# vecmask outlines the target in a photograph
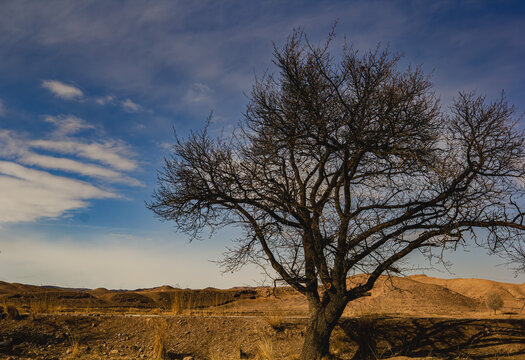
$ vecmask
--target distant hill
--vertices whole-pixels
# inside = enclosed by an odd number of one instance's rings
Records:
[[[424,275],[414,275],[407,278],[423,283],[430,284],[434,284],[479,301],[484,301],[488,293],[495,292],[499,293],[508,307],[522,307],[525,300],[525,283],[521,284],[505,283],[482,279],[442,279],[431,277]]]
[[[0,302],[12,302],[29,310],[35,303],[52,304],[53,309],[61,311],[73,311],[83,309],[123,309],[130,308],[161,311],[177,311],[182,312],[188,310],[216,311],[236,313],[256,313],[279,310],[295,314],[304,314],[308,308],[304,298],[292,289],[288,287],[271,288],[267,287],[250,288],[246,287],[237,287],[225,290],[209,288],[199,290],[179,289],[169,286],[132,290],[109,290],[105,288],[90,289],[27,285],[0,281]],[[512,284],[480,279],[442,279],[421,275],[414,275],[405,277],[380,277],[370,295],[350,303],[345,311],[344,315],[351,316],[371,314],[392,314],[423,316],[445,315],[462,316],[478,316],[489,313],[484,305],[484,300],[488,293],[496,291],[501,295],[504,301],[503,313],[519,313],[524,310],[525,298],[525,284]],[[347,279],[349,284],[357,284],[366,281],[366,275],[357,275]]]

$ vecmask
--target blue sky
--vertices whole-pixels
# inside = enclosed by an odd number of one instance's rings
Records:
[[[255,75],[272,70],[273,43],[281,45],[294,28],[302,27],[314,43],[324,39],[337,19],[335,52],[345,40],[364,51],[381,43],[404,55],[402,66],[421,64],[431,76],[445,108],[459,90],[476,90],[491,99],[497,97],[503,89],[519,115],[525,111],[525,36],[525,5],[520,1],[216,1],[0,1],[0,280],[25,283],[91,287],[132,288],[167,284],[191,287],[253,285],[263,280],[259,270],[253,267],[234,274],[221,274],[220,268],[210,260],[218,259],[236,230],[226,229],[209,240],[189,244],[186,235],[175,232],[172,225],[159,222],[144,206],[156,183],[156,173],[173,140],[173,127],[181,136],[202,126],[211,110],[214,114],[214,130],[230,130],[240,119]],[[445,277],[481,277],[503,281],[524,282],[525,276],[515,277],[502,260],[487,256],[481,250],[451,255],[452,273],[433,271],[427,273]]]

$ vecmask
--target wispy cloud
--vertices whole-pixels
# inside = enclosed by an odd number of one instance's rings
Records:
[[[51,123],[55,125],[56,129],[54,133],[57,136],[61,137],[70,135],[75,134],[82,130],[88,129],[92,129],[95,127],[93,125],[88,123],[84,120],[73,115],[61,115],[59,116],[46,116],[44,121]]]
[[[184,98],[187,101],[191,103],[206,103],[211,101],[212,99],[211,95],[212,91],[210,87],[204,84],[200,83],[195,83],[186,94]]]
[[[0,161],[0,189],[2,189],[2,195],[0,199],[0,224],[34,221],[39,218],[54,218],[60,216],[69,211],[86,207],[89,199],[119,198],[116,193],[99,188],[91,184],[74,179],[54,175],[48,172],[28,168],[10,161]]]
[[[129,112],[136,112],[140,110],[141,108],[141,106],[130,99],[129,98],[121,102],[123,109]]]
[[[133,159],[125,157],[121,152],[130,153],[123,146],[112,143],[101,144],[97,143],[82,143],[73,141],[65,142],[49,140],[36,140],[30,141],[19,138],[15,132],[3,130],[0,134],[0,156],[9,159],[14,159],[21,164],[38,167],[42,169],[58,170],[96,178],[113,183],[120,183],[135,186],[144,186],[141,182],[122,173],[122,171],[136,170],[137,164]],[[69,158],[38,154],[33,148],[48,150],[86,158],[92,160],[109,165],[109,167]]]
[[[128,171],[136,169],[138,164],[135,160],[128,158],[123,155],[129,152],[125,146],[115,141],[107,141],[103,143],[88,143],[73,141],[36,140],[29,142],[29,146],[35,148],[39,148],[47,150],[59,152],[65,154],[71,154],[100,162],[111,166],[117,169]]]
[[[120,190],[107,190],[105,185],[109,183],[133,186],[144,186],[142,182],[130,176],[127,172],[137,169],[138,164],[129,148],[120,141],[108,139],[104,142],[88,141],[89,137],[79,138],[79,131],[94,128],[91,124],[73,115],[45,116],[44,121],[54,125],[55,130],[47,134],[42,134],[42,138],[32,139],[28,136],[13,130],[0,130],[0,224],[35,221],[40,218],[53,218],[61,216],[71,211],[89,206],[89,200],[120,197]],[[58,137],[67,140],[63,141],[53,140]],[[64,171],[73,175],[63,175]],[[61,173],[54,174],[55,170]]]
[[[272,41],[281,44],[293,28],[303,27],[315,42],[323,38],[335,19],[341,19],[336,33],[349,35],[349,43],[363,49],[373,48],[378,41],[390,44],[416,63],[422,62],[439,71],[450,63],[462,65],[456,61],[462,52],[455,49],[453,34],[461,34],[464,29],[480,26],[490,35],[502,31],[505,41],[499,41],[490,36],[479,41],[484,56],[475,55],[475,63],[487,64],[491,72],[498,72],[500,63],[508,63],[519,70],[523,50],[519,29],[523,19],[519,12],[508,13],[503,5],[497,9],[480,2],[463,2],[459,4],[443,1],[434,2],[430,5],[384,1],[364,2],[306,2],[299,10],[295,2],[286,3],[272,2],[263,7],[254,6],[251,2],[228,1],[224,2],[199,1],[189,2],[157,1],[153,4],[140,2],[128,4],[124,7],[111,3],[95,3],[88,7],[59,0],[50,4],[15,2],[7,4],[0,16],[0,31],[7,46],[0,51],[10,61],[0,67],[26,69],[31,67],[30,73],[47,73],[59,66],[67,69],[69,78],[89,77],[94,85],[114,89],[123,89],[144,104],[154,103],[176,111],[198,111],[202,108],[173,99],[183,99],[194,83],[204,83],[214,89],[214,110],[218,113],[237,115],[243,101],[242,92],[249,91],[254,72],[259,73],[268,67],[271,59]],[[513,75],[513,87],[518,90],[523,78],[522,71]],[[473,72],[472,78],[484,78],[488,71],[484,68]],[[36,64],[30,55],[36,50],[42,55]],[[466,53],[471,52],[473,42],[469,41],[462,47]],[[99,16],[113,12],[114,17]],[[147,49],[147,56],[138,49]],[[188,100],[200,98],[189,95]],[[16,48],[15,54],[6,53]],[[115,104],[121,105],[121,101],[115,100]],[[479,16],[484,7],[484,16]],[[40,31],[35,36],[35,27]],[[335,40],[342,41],[343,35]],[[469,21],[463,21],[467,14]]]
[[[123,109],[128,112],[136,112],[142,110],[142,106],[141,106],[129,98],[122,100],[113,95],[101,96],[87,96],[82,90],[75,86],[55,80],[44,80],[42,83],[42,87],[53,93],[57,97],[68,100],[76,100],[80,99],[93,101],[99,105],[110,105],[108,104],[116,105],[120,104]],[[1,106],[1,99],[0,104]]]
[[[102,179],[114,183],[120,183],[135,186],[144,186],[141,182],[133,178],[124,175],[120,172],[97,165],[89,164],[74,160],[65,158],[60,158],[44,155],[40,155],[35,153],[27,152],[23,156],[19,157],[18,161],[26,165],[37,166],[41,168],[65,171],[91,177]]]
[[[8,130],[4,130],[0,129],[0,157],[7,158],[12,158],[18,156],[22,151],[26,151],[27,147],[24,145],[23,140],[19,137],[15,131]]]
[[[84,94],[80,89],[74,86],[66,84],[62,82],[55,80],[42,80],[42,86],[51,92],[56,96],[63,99],[72,100],[82,98]]]

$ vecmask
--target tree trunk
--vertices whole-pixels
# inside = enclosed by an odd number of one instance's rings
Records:
[[[331,334],[341,316],[346,305],[346,301],[339,299],[334,299],[328,303],[312,310],[311,313],[309,323],[306,332],[300,359],[303,360],[321,360],[329,357],[329,342]]]

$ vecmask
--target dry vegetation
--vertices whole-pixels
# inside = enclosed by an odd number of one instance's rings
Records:
[[[166,336],[166,332],[165,325],[161,323],[155,326],[154,339],[154,344],[152,358],[154,360],[164,360],[168,359],[168,353]]]
[[[258,341],[257,346],[257,357],[261,360],[275,360],[275,353],[272,341],[269,337],[264,337]]]
[[[287,360],[296,359],[303,340],[307,306],[302,298],[289,288],[252,288],[187,290],[168,287],[130,291],[50,289],[11,284],[0,283],[0,359],[182,359],[191,356],[196,360],[266,359]],[[525,357],[525,315],[522,311],[525,285],[507,284],[471,279],[444,280],[421,276],[403,278],[382,279],[368,297],[355,302],[348,307],[331,340],[330,351],[339,359],[350,359],[356,354],[362,358],[387,359],[403,356],[407,358],[458,359],[474,359],[490,354],[495,359],[520,359]],[[486,298],[496,290],[504,303],[496,315],[486,305]],[[358,276],[348,280],[355,282],[362,281]]]
[[[80,345],[78,336],[70,330],[68,329],[67,335],[69,346],[68,350],[66,351],[67,355],[67,359],[76,359],[80,354]]]
[[[504,302],[501,296],[498,292],[490,292],[486,297],[485,303],[486,303],[487,308],[493,311],[494,311],[494,315],[496,314],[497,310],[501,309],[503,307],[504,303]]]
[[[5,308],[6,318],[9,320],[17,320],[20,316],[18,309],[13,305],[6,305]]]

